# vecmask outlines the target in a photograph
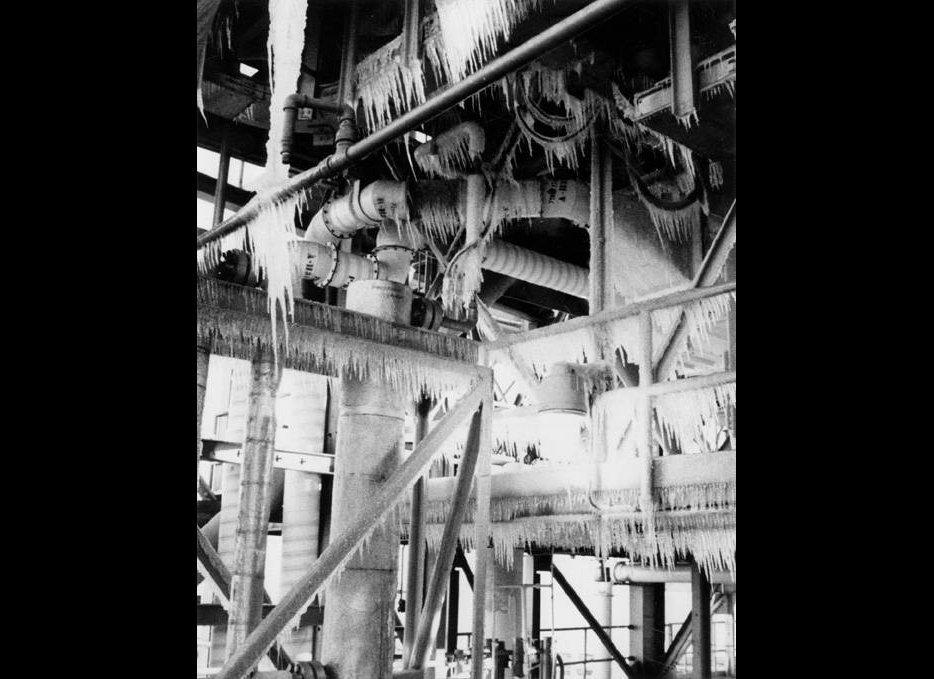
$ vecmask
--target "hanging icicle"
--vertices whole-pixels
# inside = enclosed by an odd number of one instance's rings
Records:
[[[529,16],[532,11],[538,11],[546,0],[436,0],[438,23],[443,37],[445,70],[451,80],[457,80],[476,70],[488,59],[496,54],[499,39],[508,40],[514,27]]]
[[[398,115],[413,107],[424,103],[426,97],[424,79],[421,61],[416,59],[405,64],[401,52],[401,44],[402,36],[400,35],[362,60],[355,68],[356,84],[356,95],[362,105],[367,128],[371,131],[381,128],[391,121],[394,115]]]
[[[422,170],[432,176],[454,179],[459,178],[474,165],[478,163],[485,148],[485,131],[476,122],[465,122],[454,126],[431,140],[420,145],[414,152],[415,161]]]

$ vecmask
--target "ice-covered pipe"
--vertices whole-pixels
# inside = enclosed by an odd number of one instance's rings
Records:
[[[569,294],[587,300],[589,291],[588,270],[583,268],[506,242],[502,240],[494,239],[487,245],[481,267],[485,269],[530,283]]]
[[[318,287],[329,287],[343,288],[355,280],[363,280],[388,277],[389,266],[372,255],[364,255],[338,249],[332,242],[326,244],[309,241],[295,241],[293,245],[293,286],[298,284],[301,279],[309,280]]]
[[[424,246],[423,239],[416,235],[411,229],[401,228],[398,221],[388,221],[383,223],[376,236],[376,246],[372,254],[379,261],[380,271],[379,278],[384,278],[396,282],[403,283],[407,280],[413,256],[417,250]]]
[[[494,194],[492,211],[493,219],[497,221],[528,218],[565,218],[581,228],[586,228],[589,222],[589,184],[573,179],[541,179],[523,180],[516,183],[505,182],[498,185]]]
[[[305,235],[305,240],[321,243],[336,243],[351,236],[361,228],[379,226],[384,219],[407,218],[406,193],[405,183],[386,180],[377,180],[362,188],[360,181],[354,181],[350,192],[328,201],[312,219]]]

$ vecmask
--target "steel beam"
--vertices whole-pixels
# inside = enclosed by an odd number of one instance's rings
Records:
[[[217,674],[217,679],[242,679],[276,637],[337,568],[396,503],[404,491],[411,486],[427,464],[449,437],[480,404],[485,394],[490,390],[491,377],[488,370],[485,377],[476,384],[448,414],[442,421],[435,426],[396,471],[380,487],[366,511],[362,512],[346,530],[335,536],[308,572],[281,598],[280,602],[268,617],[264,619]]]
[[[621,668],[628,679],[637,679],[635,674],[613,642],[606,630],[602,627],[558,568],[552,564],[552,571],[553,581],[559,585],[594,632],[598,639],[613,659]]]
[[[735,199],[704,260],[698,273],[693,282],[693,290],[715,287],[715,282],[719,279],[730,253],[736,243],[736,204]],[[655,379],[660,382],[669,376],[679,355],[684,349],[687,342],[688,328],[683,314],[668,339],[660,345],[664,347],[654,368]],[[735,279],[732,284],[735,291]]]
[[[636,316],[645,311],[654,311],[682,305],[706,298],[736,291],[736,281],[731,281],[726,283],[688,289],[632,303],[585,317],[581,317],[521,333],[506,335],[494,342],[488,342],[489,351],[501,351],[511,346],[522,344],[575,331],[589,329],[596,325],[613,322]],[[656,376],[660,375],[656,367]]]

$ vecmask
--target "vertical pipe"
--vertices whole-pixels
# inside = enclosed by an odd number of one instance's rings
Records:
[[[613,594],[611,578],[607,577],[606,573],[604,568],[603,581],[596,583],[597,587],[598,605],[595,611],[598,622],[605,628],[612,638],[612,596]],[[613,664],[609,662],[601,662],[593,664],[593,671],[590,676],[594,679],[610,679]]]
[[[552,639],[550,636],[542,640],[540,656],[540,666],[541,668],[539,674],[541,679],[553,679],[552,645]]]
[[[319,474],[290,470],[286,470],[284,477],[282,524],[282,546],[280,591],[289,591],[317,558],[320,533],[320,510],[322,482]],[[297,660],[311,660],[313,656],[313,638],[314,626],[309,625],[295,629],[283,644],[289,655]]]
[[[692,634],[693,656],[693,679],[711,679],[711,637],[710,582],[693,559],[691,564],[692,582]]]
[[[405,629],[403,648],[403,666],[408,668],[419,614],[422,607],[422,598],[424,563],[424,509],[423,500],[425,484],[424,477],[420,477],[413,486],[409,526],[408,559],[407,563]],[[431,399],[423,398],[415,406],[416,421],[415,440],[416,445],[423,439],[428,430]]]
[[[540,572],[533,566],[533,574],[532,581],[535,586],[532,590],[531,623],[531,637],[539,650],[539,663],[541,663],[541,651],[542,647],[541,636],[541,590],[539,586],[541,583]],[[531,671],[531,679],[545,679],[539,669],[535,669]]]
[[[484,678],[483,665],[485,638],[484,622],[486,605],[487,574],[493,555],[490,528],[491,475],[490,466],[492,443],[492,394],[488,393],[483,403],[479,455],[477,463],[476,495],[477,503],[474,516],[476,559],[474,579],[472,633],[471,678],[478,679]],[[486,364],[485,351],[482,362]]]
[[[605,288],[606,216],[604,194],[604,184],[605,166],[608,161],[608,152],[595,131],[591,137],[590,194],[589,236],[590,240],[590,262],[589,266],[590,288],[589,313],[593,314],[603,310],[605,306]]]
[[[403,64],[407,64],[420,58],[421,39],[420,41],[420,0],[404,0],[403,9],[403,27],[401,52]]]
[[[449,577],[460,534],[460,527],[466,512],[473,483],[478,454],[483,405],[480,410],[474,414],[469,430],[464,455],[459,468],[456,482],[456,487],[448,519],[445,524],[436,560],[431,572],[423,609],[419,618],[410,658],[404,661],[406,668],[421,669],[424,665],[430,642],[432,624],[439,611],[445,592],[445,585]]]
[[[394,629],[399,530],[391,519],[375,530],[364,547],[350,560],[341,575],[327,586],[322,642],[322,663],[329,667],[329,675],[337,679],[364,677],[371,679],[390,679],[395,640]],[[376,374],[363,381],[346,374],[341,378],[339,419],[335,461],[331,534],[338,535],[354,524],[383,484],[402,462],[404,412],[398,392]],[[381,280],[364,280],[350,283],[347,296],[347,307],[395,323],[408,324],[411,305],[411,290],[402,284]]]
[[[271,504],[274,449],[276,427],[275,408],[276,394],[282,371],[274,362],[272,350],[265,348],[259,350],[252,364],[252,377],[246,437],[243,448],[241,468],[240,497],[234,558],[231,570],[231,602],[228,617],[228,633],[226,654],[229,658],[261,620],[264,589],[263,585],[264,577],[269,508]]]
[[[213,227],[215,227],[224,221],[224,216],[226,204],[226,192],[228,181],[230,153],[230,143],[229,139],[230,135],[230,123],[225,123],[223,129],[219,155],[219,160],[216,185],[215,188],[213,211]]]
[[[224,464],[221,499],[221,508],[219,513],[217,547],[217,552],[221,559],[228,568],[232,566],[235,547],[237,523],[239,512],[240,464]],[[226,659],[227,633],[227,624],[213,626],[211,635],[212,643],[209,662],[211,667],[221,667]]]
[[[638,425],[638,442],[642,463],[640,493],[640,506],[643,513],[644,529],[647,535],[654,531],[653,469],[654,439],[652,408],[652,397],[646,393],[640,399],[637,421]],[[639,317],[639,334],[641,347],[639,369],[639,388],[645,388],[653,383],[652,358],[652,323],[651,312],[642,312]]]
[[[349,0],[347,11],[342,46],[340,71],[338,89],[338,102],[353,105],[354,97],[354,77],[356,61],[356,51],[359,4],[359,0]]]
[[[670,9],[670,53],[672,92],[672,113],[678,118],[683,120],[685,116],[695,115],[694,78],[694,72],[690,36],[689,0],[673,0]]]

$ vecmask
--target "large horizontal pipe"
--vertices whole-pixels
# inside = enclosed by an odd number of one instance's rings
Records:
[[[587,269],[554,258],[501,240],[492,240],[485,250],[483,260],[481,264],[482,268],[543,287],[559,291],[580,298],[587,299],[589,287],[589,273]]]
[[[691,566],[679,566],[669,569],[664,568],[654,569],[642,566],[633,566],[618,562],[613,569],[613,583],[620,584],[681,583],[691,583]],[[714,571],[708,574],[711,583],[718,584],[735,584],[735,576],[726,571]]]
[[[445,87],[423,104],[404,114],[383,128],[352,145],[343,153],[335,153],[314,167],[291,178],[280,188],[255,201],[209,232],[199,237],[196,244],[200,248],[248,224],[266,207],[285,200],[320,180],[334,176],[404,134],[413,130],[525,65],[566,41],[575,37],[621,10],[628,0],[596,0],[503,55],[492,60],[485,66],[462,80]]]

